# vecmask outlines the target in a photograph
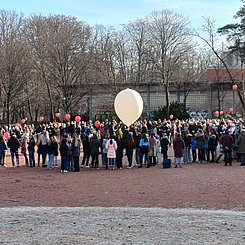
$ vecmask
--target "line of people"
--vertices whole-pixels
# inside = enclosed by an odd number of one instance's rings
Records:
[[[173,144],[175,167],[182,167],[182,163],[201,162],[218,162],[223,154],[225,165],[231,165],[234,158],[240,159],[242,167],[245,165],[245,133],[244,122],[237,123],[223,120],[218,122],[214,120],[198,121],[161,121],[153,122],[145,120],[136,123],[128,128],[124,125],[113,120],[112,122],[106,121],[100,124],[99,128],[94,127],[92,123],[85,124],[81,123],[54,124],[54,123],[40,125],[36,128],[29,126],[22,128],[18,127],[14,127],[10,130],[11,134],[7,140],[2,136],[5,134],[0,132],[0,162],[4,167],[5,152],[9,147],[11,155],[12,167],[20,165],[18,152],[20,148],[25,160],[25,165],[30,167],[41,166],[53,169],[58,163],[57,158],[59,154],[61,161],[60,167],[62,172],[73,171],[79,171],[80,167],[100,168],[100,166],[106,169],[123,169],[123,156],[127,155],[127,168],[131,169],[135,165],[141,169],[145,164],[147,168],[154,166],[160,161],[160,155],[164,161],[169,158],[168,153],[169,146]],[[82,147],[83,157],[80,161],[81,149]],[[37,154],[37,164],[36,161],[36,152]]]

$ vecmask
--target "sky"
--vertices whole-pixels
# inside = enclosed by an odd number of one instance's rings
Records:
[[[54,14],[61,14],[75,16],[80,20],[85,21],[90,25],[101,24],[105,26],[113,26],[117,29],[121,28],[122,24],[126,24],[137,19],[143,19],[153,11],[158,10],[160,11],[166,9],[172,10],[189,18],[192,28],[199,28],[203,22],[203,16],[210,16],[215,22],[215,27],[219,28],[227,24],[239,22],[233,18],[235,14],[242,6],[241,0],[0,0],[0,9],[11,10],[24,13],[27,16],[34,13],[37,14],[42,13],[43,15]]]

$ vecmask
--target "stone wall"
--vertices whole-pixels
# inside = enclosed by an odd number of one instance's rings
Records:
[[[100,114],[108,113],[114,114],[114,105],[115,93],[109,89],[101,88],[101,89],[94,91],[89,95],[84,97],[80,111],[82,113],[85,111],[87,111],[91,119],[94,119],[95,115]],[[212,114],[212,112],[218,110],[218,93],[213,89],[209,86],[205,87],[207,88],[197,87],[193,88],[189,93],[187,100],[187,109],[194,111],[207,111],[209,118]],[[156,85],[152,86],[146,85],[142,85],[140,86],[134,86],[136,87],[129,86],[127,87],[137,90],[141,95],[143,99],[144,103],[144,114],[148,114],[146,113],[152,111],[166,104],[165,94],[162,88]],[[221,100],[221,110],[228,111],[230,107],[234,107],[234,111],[243,111],[238,97],[236,93],[231,90],[227,88],[222,91],[223,96],[220,96]],[[170,91],[170,102],[174,101],[178,101],[183,102],[184,98],[184,92],[174,89]],[[119,89],[121,90],[125,88]]]

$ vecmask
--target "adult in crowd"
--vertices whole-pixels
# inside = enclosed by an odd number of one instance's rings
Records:
[[[198,153],[198,159],[200,163],[203,163],[205,159],[205,148],[204,150],[205,137],[202,129],[200,128],[199,128],[196,134],[197,147]]]
[[[237,142],[238,146],[238,150],[240,158],[241,166],[245,166],[245,128],[242,128],[242,129],[239,135],[238,136]]]
[[[136,132],[135,141],[134,139],[135,143],[135,157],[136,165],[139,166],[140,166],[140,148],[139,144],[142,137],[142,136],[139,130]]]
[[[132,168],[133,154],[133,153],[135,146],[135,142],[133,136],[133,132],[129,132],[127,135],[127,138],[125,142],[126,153],[128,161],[128,165],[127,168],[130,169]]]
[[[20,146],[20,143],[16,136],[16,134],[12,133],[7,143],[7,145],[10,149],[12,163],[12,167],[15,167],[15,162],[14,160],[16,156],[16,158],[17,167],[21,166],[20,165],[19,156],[18,150]]]
[[[58,151],[57,145],[56,143],[57,141],[54,135],[52,136],[51,136],[49,141],[48,144],[47,149],[48,159],[48,163],[47,168],[49,169],[53,169],[54,165],[54,156],[57,155]]]
[[[61,172],[64,173],[69,172],[67,171],[68,167],[68,150],[67,141],[67,137],[65,134],[62,138],[59,149],[61,158]]]
[[[87,167],[89,167],[90,150],[90,140],[88,135],[86,134],[85,134],[82,141],[83,151],[83,156],[82,163],[81,167],[84,167],[84,165]]]
[[[144,159],[147,165],[147,168],[150,168],[149,155],[149,139],[147,135],[148,134],[143,134],[139,144],[140,148],[140,165],[137,167],[142,168],[143,164],[143,159]]]
[[[69,171],[73,171],[74,166],[73,161],[72,145],[72,139],[70,135],[68,135],[67,140],[68,151],[67,160],[67,166],[68,164],[67,169]]]
[[[26,132],[24,132],[22,136],[21,143],[21,152],[24,157],[25,161],[25,166],[29,166],[27,154],[28,142],[28,136]]]
[[[36,142],[33,134],[31,134],[29,138],[28,145],[27,149],[28,147],[29,159],[29,166],[31,167],[35,167],[35,148]]]
[[[217,141],[216,136],[215,134],[211,134],[210,138],[209,136],[208,146],[207,161],[213,163],[215,162],[215,154],[217,145]],[[210,153],[211,155],[211,161],[210,158]]]
[[[163,156],[163,160],[167,160],[168,158],[168,148],[170,144],[169,137],[168,139],[167,133],[163,133],[163,135],[160,141],[161,147],[161,152]]]
[[[47,153],[47,149],[48,145],[49,137],[48,131],[44,130],[43,130],[39,136],[39,138],[41,146],[42,163],[42,167],[47,167],[46,162]]]
[[[197,143],[196,136],[194,135],[192,135],[191,139],[190,148],[191,146],[192,158],[192,162],[195,163],[197,158]]]
[[[79,164],[80,150],[81,143],[78,135],[74,134],[72,138],[72,153],[74,166],[74,170],[72,171],[76,172],[79,172],[80,168]]]
[[[91,165],[90,163],[91,168],[94,168],[99,169],[99,158],[98,158],[100,151],[101,144],[96,133],[93,133],[93,136],[91,138],[90,145],[90,149],[91,159],[92,157],[91,161]]]
[[[220,144],[222,144],[224,153],[224,157],[225,165],[226,167],[229,163],[230,166],[232,166],[232,160],[233,162],[232,155],[233,139],[231,135],[230,135],[228,130],[226,130],[224,135],[221,136],[220,140]]]
[[[190,147],[191,141],[190,136],[188,132],[189,131],[183,131],[182,136],[183,134],[183,139],[185,143],[185,145],[183,157],[183,163],[186,164],[191,162],[190,151]]]
[[[5,151],[7,150],[7,146],[3,136],[4,135],[0,134],[0,164],[1,166],[5,166]]]
[[[183,156],[183,153],[185,145],[184,140],[182,138],[180,133],[177,133],[175,138],[173,142],[173,147],[175,159],[175,168],[180,167],[180,168],[182,167],[183,159],[182,160]]]
[[[104,133],[104,138],[102,140],[102,155],[101,153],[102,157],[102,167],[105,167],[103,168],[108,169],[108,165],[107,150],[106,145],[109,139],[110,139],[110,135],[108,131],[105,135]]]
[[[157,156],[156,147],[156,138],[154,134],[155,133],[152,133],[149,138],[149,165],[151,166],[155,166],[156,164],[156,154]]]
[[[122,132],[121,128],[119,128],[116,133],[116,139],[115,139],[117,143],[116,160],[116,164],[118,169],[122,169],[123,165],[122,159],[123,161],[124,142],[122,136],[123,133]]]

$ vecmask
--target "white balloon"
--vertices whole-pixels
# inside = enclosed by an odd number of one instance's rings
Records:
[[[129,126],[135,122],[141,115],[143,110],[143,100],[141,96],[137,91],[131,89],[127,89],[120,91],[117,95],[115,99],[114,104],[115,111],[120,120],[126,125]]]

